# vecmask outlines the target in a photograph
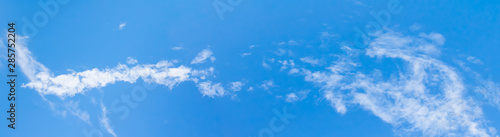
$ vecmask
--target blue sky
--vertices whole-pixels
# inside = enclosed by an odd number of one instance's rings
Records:
[[[145,136],[228,137],[292,136],[303,137],[370,136],[465,136],[498,137],[500,126],[500,96],[499,33],[500,5],[499,1],[404,1],[392,0],[376,1],[356,0],[334,1],[261,1],[235,0],[195,1],[186,0],[158,1],[110,1],[41,0],[37,1],[7,1],[1,5],[1,23],[16,22],[17,75],[16,130],[7,128],[8,121],[4,120],[0,132],[1,136],[25,137],[37,136],[48,137],[98,137],[102,136],[127,137]],[[2,65],[6,66],[6,46],[1,46]],[[2,99],[0,103],[2,110],[7,110],[9,101]],[[6,35],[2,35],[0,43],[7,44]],[[4,75],[8,70],[3,66],[0,70]],[[8,30],[8,25],[2,25],[1,30]],[[8,113],[1,113],[2,118],[8,117]],[[44,3],[49,3],[48,11]]]

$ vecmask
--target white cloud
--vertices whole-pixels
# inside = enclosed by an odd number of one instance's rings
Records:
[[[299,100],[298,96],[294,93],[290,93],[286,95],[286,100],[285,101],[290,103],[295,102]]]
[[[299,43],[294,40],[290,40],[286,42],[282,42],[278,43],[279,46],[284,45],[299,45],[297,44]]]
[[[491,104],[499,109],[500,109],[500,85],[490,80],[479,80],[479,86],[475,87],[474,91],[483,95],[486,100]]]
[[[81,110],[79,107],[79,102],[69,101],[67,103],[66,101],[63,107],[73,115],[76,116],[86,123],[89,124],[90,124],[90,118],[89,114],[85,111]],[[55,110],[55,104],[52,104],[52,102],[50,102],[52,109]],[[64,111],[63,113],[65,113]]]
[[[124,23],[120,23],[119,26],[119,30],[121,30],[128,24]]]
[[[285,49],[278,49],[278,52],[275,52],[275,54],[281,56],[285,55],[292,56],[294,55],[293,51]]]
[[[206,59],[210,59],[212,62],[215,61],[215,57],[212,56],[213,52],[212,51],[208,49],[205,49],[203,50],[199,53],[198,54],[191,62],[191,64],[195,64],[204,63]]]
[[[417,31],[421,29],[422,27],[423,26],[417,23],[412,24],[409,28],[411,31]]]
[[[268,90],[273,87],[275,87],[277,86],[273,84],[275,83],[271,80],[267,80],[262,82],[264,83],[260,85],[261,88],[265,90]]]
[[[444,36],[438,33],[435,33],[433,32],[429,34],[421,33],[419,36],[423,38],[426,38],[433,41],[435,44],[439,45],[443,45],[445,43],[445,39]]]
[[[226,91],[224,89],[221,85],[220,83],[214,84],[212,86],[212,82],[211,81],[207,81],[205,82],[200,82],[197,86],[202,94],[204,95],[202,96],[208,96],[214,98],[216,96],[222,96],[224,95]]]
[[[303,90],[301,91],[287,94],[286,97],[285,101],[289,103],[291,103],[304,100],[307,96],[307,94],[311,91],[307,90]]]
[[[470,56],[466,58],[469,62],[476,64],[483,64],[481,60],[476,58],[472,56]]]
[[[325,95],[324,95],[327,100],[330,101],[331,106],[336,109],[337,112],[341,114],[345,114],[347,111],[347,109],[344,100],[342,98],[343,96],[341,94],[335,93],[331,91],[325,91]]]
[[[128,64],[132,65],[137,63],[138,61],[135,59],[131,57],[128,57],[127,60],[127,64]]]
[[[247,91],[253,91],[254,89],[252,86],[248,88]]]
[[[180,50],[184,48],[179,46],[177,47],[173,47],[172,50]]]
[[[410,37],[391,31],[383,33],[379,32],[366,50],[366,55],[372,58],[389,58],[405,62],[402,71],[392,73],[388,79],[383,77],[387,72],[383,73],[379,70],[375,70],[369,74],[354,70],[360,65],[349,59],[349,53],[340,57],[338,61],[323,71],[311,71],[307,69],[300,69],[300,74],[304,75],[306,80],[320,85],[325,97],[340,114],[347,112],[346,103],[356,104],[376,115],[384,121],[393,125],[398,131],[410,134],[414,132],[421,132],[423,136],[481,136],[486,137],[492,135],[490,129],[482,118],[482,110],[476,103],[464,96],[467,90],[460,76],[455,69],[432,57],[438,50],[437,46],[444,44],[444,37],[440,34],[435,33],[427,34],[422,34],[418,37]],[[478,89],[481,91],[489,91]]]
[[[168,61],[160,61],[155,64],[144,64],[131,67],[119,63],[115,68],[105,69],[99,69],[95,68],[90,70],[86,70],[81,72],[73,72],[69,74],[64,74],[56,76],[42,64],[36,61],[31,54],[29,50],[25,47],[22,39],[20,39],[17,45],[18,53],[18,62],[23,73],[27,76],[30,82],[21,86],[34,89],[43,95],[49,94],[53,94],[61,97],[70,96],[92,89],[96,88],[105,87],[106,85],[121,81],[131,83],[135,83],[138,78],[140,78],[149,83],[156,83],[167,86],[171,89],[178,84],[185,81],[192,81],[196,82],[200,79],[204,79],[205,76],[212,74],[214,68],[210,68],[203,70],[194,70],[188,67],[181,65],[175,68],[173,63]]]
[[[313,57],[309,56],[307,57],[300,58],[301,61],[307,63],[311,64],[312,65],[320,65],[322,62],[318,59],[314,59]]]
[[[115,137],[117,137],[116,132],[115,134],[113,127],[112,129],[111,123],[108,117],[107,116],[107,110],[105,106],[101,103],[102,113],[102,115],[99,121],[101,125],[104,129],[106,129],[107,132]]]
[[[243,57],[251,55],[251,52],[247,52],[249,53],[243,53],[241,56]]]
[[[244,84],[242,82],[238,81],[234,82],[229,83],[231,84],[231,90],[234,91],[239,91],[243,88],[241,88]]]
[[[282,64],[282,67],[279,69],[282,70],[290,68],[294,68],[295,66],[295,62],[292,60],[278,60],[278,62]]]
[[[264,59],[262,62],[262,65],[264,68],[271,69],[271,66],[270,68],[269,63],[268,65]]]

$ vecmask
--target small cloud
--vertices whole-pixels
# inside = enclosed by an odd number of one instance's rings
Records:
[[[290,40],[286,42],[282,42],[278,43],[279,46],[284,45],[298,45],[298,42],[294,40]]]
[[[127,59],[127,63],[131,65],[136,64],[138,61],[135,59],[131,57],[128,57]]]
[[[290,68],[294,68],[295,66],[295,64],[293,60],[282,60],[284,61],[280,60],[278,62],[282,64],[282,68],[281,66],[280,70],[288,69],[290,66]]]
[[[128,24],[124,23],[120,23],[122,24],[119,24],[119,30],[121,30]]]
[[[173,47],[172,50],[180,50],[184,48],[180,46],[179,46],[177,47]]]
[[[467,60],[472,63],[477,64],[483,64],[483,62],[479,59],[476,58],[472,56],[468,56],[470,57],[467,57]]]
[[[291,103],[303,100],[305,99],[310,91],[308,90],[303,90],[298,92],[292,93],[290,93],[286,95],[286,99],[285,101],[289,103]]]
[[[408,28],[412,31],[417,31],[421,29],[422,27],[420,24],[416,23],[415,23]]]
[[[207,82],[202,82],[197,85],[197,86],[202,94],[204,95],[202,96],[208,96],[212,98],[214,98],[216,96],[222,96],[224,95],[226,91],[225,90],[221,85],[220,83],[214,84],[212,86],[212,82],[210,81],[205,81]]]
[[[243,53],[241,56],[243,57],[251,55],[251,52],[247,52],[249,53]]]
[[[312,57],[309,56],[307,57],[300,58],[301,61],[307,63],[311,64],[312,65],[320,65],[321,63],[321,61],[317,59],[315,59]]]
[[[252,45],[248,47],[251,49],[255,47],[255,46],[256,45]]]
[[[254,89],[252,86],[248,88],[247,91],[253,91]]]
[[[294,74],[299,73],[299,70],[295,68],[291,68],[293,69],[290,69],[289,74]]]
[[[109,118],[107,116],[107,110],[105,106],[101,103],[102,112],[102,117],[100,118],[100,122],[101,126],[105,128],[107,132],[115,137],[117,137],[116,133],[115,133],[113,128],[111,127]]]
[[[213,52],[212,51],[208,49],[205,49],[199,53],[198,54],[191,62],[191,64],[197,64],[204,63],[206,59],[210,59],[213,63],[214,62],[216,58],[212,56]]]

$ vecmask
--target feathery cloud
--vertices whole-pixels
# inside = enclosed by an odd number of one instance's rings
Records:
[[[213,52],[212,51],[208,49],[205,49],[203,50],[199,53],[198,54],[191,62],[191,64],[198,64],[203,63],[208,59],[210,59],[212,62],[215,61],[215,57],[212,56]]]

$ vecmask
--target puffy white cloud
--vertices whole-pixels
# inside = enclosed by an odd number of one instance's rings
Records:
[[[124,23],[120,23],[118,28],[120,29],[118,30],[121,30],[128,24]]]
[[[224,88],[222,87],[220,83],[214,84],[213,85],[211,81],[208,81],[204,82],[200,82],[197,86],[202,94],[204,95],[202,96],[208,96],[214,98],[216,96],[223,96],[226,92]]]
[[[205,49],[203,50],[199,53],[198,54],[191,62],[191,64],[198,64],[203,63],[208,59],[210,59],[212,62],[215,61],[215,57],[212,56],[213,52],[212,51],[208,49]]]

